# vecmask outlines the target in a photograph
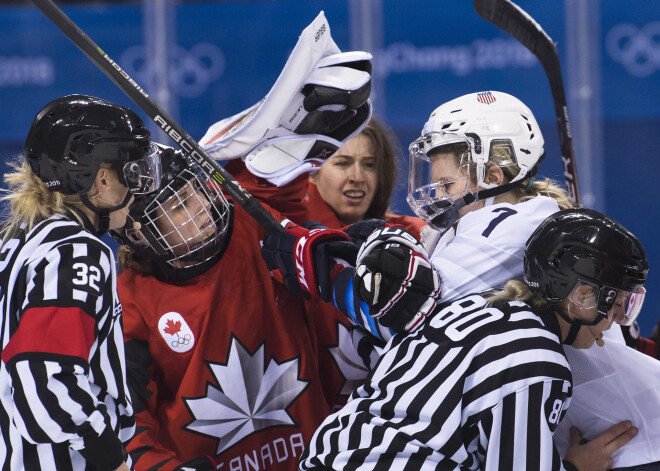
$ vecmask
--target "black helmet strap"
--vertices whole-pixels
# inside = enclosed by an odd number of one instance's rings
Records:
[[[574,321],[571,323],[571,327],[567,336],[563,343],[567,345],[572,345],[576,338],[579,331],[583,324],[579,321]]]
[[[459,210],[477,201],[482,200],[505,193],[516,187],[522,186],[521,182],[517,181],[507,183],[493,188],[487,189],[472,193],[468,193],[464,196],[450,203],[448,209],[431,220],[431,222],[438,230],[445,231],[460,219]],[[442,206],[437,203],[432,203],[429,208]]]
[[[560,308],[556,309],[556,313],[571,325],[568,334],[566,338],[562,343],[568,345],[572,345],[576,338],[581,327],[584,326],[592,326],[600,323],[603,319],[607,319],[607,314],[599,310],[594,320],[589,322],[572,318],[566,315]]]
[[[584,324],[580,321],[572,318],[565,314],[562,309],[558,306],[556,306],[555,312],[567,322],[571,325],[566,339],[562,341],[563,344],[568,345],[572,345],[576,338],[580,329]]]
[[[87,191],[83,190],[78,193],[83,204],[99,216],[99,224],[96,230],[96,235],[100,236],[104,234],[108,231],[110,213],[126,207],[133,195],[128,191],[123,201],[118,205],[108,208],[99,208],[90,201],[87,195]]]

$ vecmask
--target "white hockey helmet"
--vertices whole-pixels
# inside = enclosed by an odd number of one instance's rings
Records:
[[[410,145],[408,202],[413,211],[421,218],[443,230],[455,223],[460,217],[457,213],[458,209],[477,200],[497,195],[508,191],[525,179],[534,176],[544,155],[544,140],[537,122],[529,108],[518,99],[506,93],[494,91],[484,91],[461,96],[442,105],[435,109],[424,126],[420,137]],[[470,178],[472,170],[478,186],[487,191],[475,191],[467,195],[466,199],[457,201],[456,195],[436,191],[439,182],[432,181],[430,153],[438,152],[444,146],[462,143],[466,150],[459,165],[459,177],[462,167]],[[486,165],[489,161],[501,167],[510,167],[514,174],[509,183],[501,186],[485,183]],[[507,158],[493,159],[495,154],[507,156]],[[506,152],[493,152],[499,148]]]

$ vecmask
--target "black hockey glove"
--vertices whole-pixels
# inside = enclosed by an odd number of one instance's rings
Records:
[[[387,223],[382,220],[374,218],[366,219],[353,224],[343,229],[345,233],[349,236],[351,240],[356,246],[360,247],[374,231],[384,228]]]
[[[354,262],[358,250],[343,231],[327,228],[316,222],[308,222],[303,226],[289,225],[284,232],[269,235],[263,240],[261,252],[270,270],[279,269],[286,287],[291,294],[302,295],[309,300],[313,296],[319,296],[326,302],[332,302],[332,281],[335,275],[345,267],[342,260],[349,264]]]
[[[369,306],[369,314],[382,324],[396,332],[413,331],[435,307],[440,294],[440,279],[438,274],[433,268],[423,247],[413,235],[399,227],[388,227],[376,231],[370,236],[361,248],[356,262],[357,266],[354,278],[355,294]]]

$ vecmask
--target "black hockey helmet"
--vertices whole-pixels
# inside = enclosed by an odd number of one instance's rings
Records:
[[[201,264],[206,268],[213,264],[226,245],[230,236],[232,212],[231,207],[217,182],[207,177],[196,163],[179,150],[160,144],[155,144],[158,150],[162,167],[160,190],[149,194],[136,195],[129,209],[130,216],[125,227],[119,230],[114,230],[110,233],[119,243],[128,247],[137,254],[151,260],[166,270],[179,269],[182,264],[189,273]],[[174,211],[182,212],[176,221],[169,219]],[[187,238],[184,232],[194,235]],[[201,239],[200,234],[207,234],[205,238]],[[177,265],[173,262],[184,262]],[[187,226],[189,230],[182,230]]]
[[[133,192],[147,192],[155,190],[159,177],[160,165],[154,158],[154,150],[150,144],[150,133],[136,113],[129,109],[98,98],[84,95],[69,95],[57,99],[45,106],[36,116],[28,133],[24,148],[26,159],[32,170],[46,185],[49,189],[67,194],[84,194],[91,188],[101,163],[117,163],[119,180]]]
[[[639,312],[644,296],[644,285],[648,271],[648,263],[643,245],[635,236],[614,220],[594,210],[582,208],[572,208],[555,213],[546,219],[528,239],[525,251],[524,270],[525,280],[530,287],[551,302],[559,302],[568,297],[575,286],[580,282],[591,285],[598,294],[596,299],[599,315],[606,317],[619,293],[623,292],[627,294],[624,301],[626,319],[619,323],[630,325]],[[595,324],[601,320],[597,317]]]

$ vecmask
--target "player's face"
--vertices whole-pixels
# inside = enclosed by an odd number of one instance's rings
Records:
[[[158,226],[164,236],[166,243],[171,247],[177,256],[184,256],[204,241],[215,234],[216,228],[212,214],[211,204],[202,191],[195,191],[194,184],[189,182],[184,186],[173,196],[168,199],[162,206],[162,210],[159,209]]]
[[[449,195],[452,201],[454,201],[463,196],[473,189],[473,185],[469,180],[465,168],[459,169],[456,157],[453,153],[440,151],[429,154],[431,161],[431,174],[432,180],[436,185],[435,189],[437,198]],[[459,209],[459,215],[462,216],[479,208],[478,201]]]
[[[322,165],[318,172],[311,177],[324,201],[333,209],[342,224],[346,225],[361,221],[365,216],[373,200],[378,182],[378,158],[374,154],[372,142],[366,137],[360,134],[351,139],[342,147],[326,162]]]

